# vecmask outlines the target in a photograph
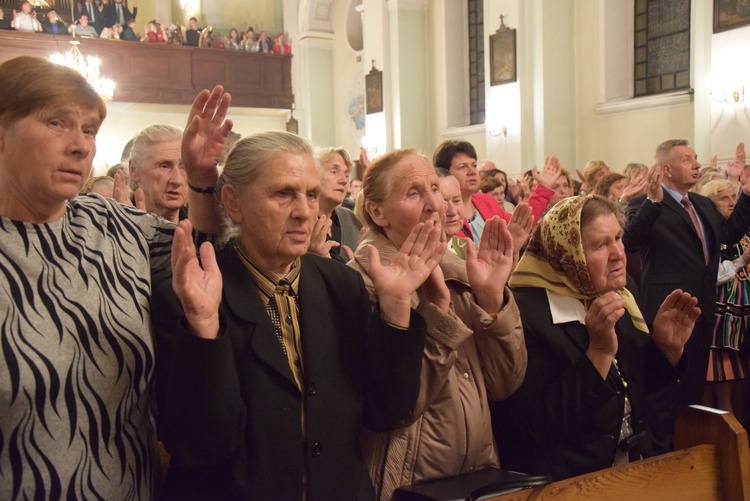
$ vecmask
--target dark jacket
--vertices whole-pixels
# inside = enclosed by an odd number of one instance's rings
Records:
[[[105,5],[103,10],[105,26],[109,27],[119,23],[119,18],[118,20],[116,3],[112,0],[109,4]],[[136,6],[132,12],[126,7],[125,3],[121,4],[123,16],[124,17],[123,28],[127,26],[128,19],[137,17],[138,10]]]
[[[635,432],[648,439],[641,449],[641,453],[663,452],[665,423],[663,410],[675,400],[670,389],[684,371],[686,364],[684,356],[676,371],[651,341],[649,335],[636,329],[627,313],[617,322],[618,351],[616,356],[622,379],[613,365],[606,379],[602,378],[585,354],[589,344],[589,337],[585,326],[575,321],[553,326],[546,291],[541,288],[524,287],[512,289],[521,313],[528,354],[528,365],[525,379],[519,390],[505,401],[491,403],[493,428],[503,468],[527,473],[551,475],[556,481],[612,466],[620,439],[625,395],[624,377],[632,410],[632,423]]]
[[[161,436],[173,457],[164,488],[166,499],[302,499],[304,471],[307,465],[307,500],[371,500],[374,495],[358,443],[361,426],[381,431],[394,429],[412,407],[417,396],[425,332],[424,321],[414,312],[408,332],[387,326],[372,309],[360,274],[333,260],[310,255],[302,256],[299,298],[305,376],[303,393],[299,391],[269,317],[250,276],[230,244],[218,256],[224,282],[221,336],[216,340],[201,340],[176,325],[176,313],[162,301],[154,304],[159,354],[158,378]],[[153,297],[170,298],[161,292]]]
[[[632,199],[628,206],[628,222],[622,239],[628,252],[640,252],[642,265],[641,278],[641,289],[644,319],[651,324],[665,298],[675,289],[681,289],[698,298],[698,306],[702,313],[685,348],[690,360],[690,368],[684,388],[684,404],[701,403],[708,363],[708,356],[713,328],[717,289],[717,280],[720,244],[724,243],[731,244],[738,241],[750,226],[750,198],[742,193],[731,217],[726,219],[720,214],[711,200],[695,193],[689,193],[689,197],[697,214],[701,221],[706,238],[709,260],[705,261],[701,241],[685,208],[665,191],[662,203],[658,207],[643,196]]]

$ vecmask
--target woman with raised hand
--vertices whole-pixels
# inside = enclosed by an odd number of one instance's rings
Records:
[[[491,432],[488,400],[505,399],[516,390],[523,379],[526,365],[526,353],[518,310],[505,284],[511,272],[513,260],[513,241],[504,221],[497,216],[487,220],[479,247],[467,241],[467,260],[447,251],[427,281],[411,296],[411,303],[427,322],[427,341],[422,358],[421,385],[416,404],[397,430],[382,433],[364,432],[365,455],[378,500],[388,500],[399,486],[422,480],[458,474],[487,466],[499,466],[499,460]],[[374,267],[368,250],[375,246],[383,263],[391,262],[414,228],[426,223],[443,221],[446,209],[435,170],[428,161],[413,150],[397,150],[379,157],[366,172],[363,187],[368,229],[350,264],[362,274],[373,302],[379,300],[379,293],[372,285]]]
[[[525,380],[517,392],[507,400],[492,404],[494,433],[505,468],[562,479],[605,468],[665,450],[676,398],[675,385],[687,370],[682,351],[700,311],[696,306],[698,300],[676,289],[664,301],[649,332],[634,297],[627,288],[626,259],[615,203],[600,196],[588,195],[564,199],[557,203],[539,223],[510,281],[521,315],[528,353],[528,367]]]

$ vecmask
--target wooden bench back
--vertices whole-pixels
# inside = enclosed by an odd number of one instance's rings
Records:
[[[559,500],[638,501],[677,499],[709,501],[750,501],[750,456],[747,433],[735,418],[729,413],[699,406],[693,406],[684,411],[677,419],[675,425],[675,452],[631,463],[552,483],[546,486],[489,498],[493,501]]]

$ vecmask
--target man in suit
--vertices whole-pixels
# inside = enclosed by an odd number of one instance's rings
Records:
[[[623,240],[628,252],[640,252],[642,264],[641,292],[643,299],[645,321],[652,323],[660,305],[672,291],[679,288],[698,298],[698,305],[702,313],[686,346],[689,363],[689,371],[683,389],[681,401],[685,405],[702,403],[714,317],[720,244],[738,241],[750,225],[750,177],[745,181],[735,210],[729,219],[724,218],[709,199],[689,191],[699,180],[700,165],[695,153],[686,140],[668,140],[656,147],[656,162],[648,173],[647,195],[631,199],[628,206],[629,217]]]
[[[132,13],[127,6],[123,4],[123,0],[114,0],[114,3],[108,3],[104,8],[105,17],[110,27],[114,24],[119,24],[124,27],[127,26],[128,20],[132,18],[135,19],[138,11],[137,2],[134,2],[134,7]]]
[[[76,14],[76,18],[80,19],[81,15],[86,15],[88,20],[88,26],[91,26],[95,31],[98,37],[104,25],[104,20],[103,7],[101,3],[97,4],[92,0],[84,0],[84,3],[77,3]]]
[[[217,184],[190,187],[210,195],[219,190],[225,212],[238,235],[215,254],[210,244],[201,246],[201,270],[190,235],[190,222],[182,221],[176,230],[173,251],[174,288],[185,316],[176,315],[174,295],[155,292],[154,316],[160,357],[157,373],[161,433],[172,460],[164,488],[164,499],[260,499],[355,500],[375,498],[358,440],[362,426],[381,431],[396,429],[414,404],[418,391],[425,330],[424,320],[409,308],[412,295],[433,270],[445,249],[438,226],[430,222],[417,228],[392,265],[381,266],[376,249],[370,253],[376,269],[370,268],[380,304],[373,311],[361,275],[334,260],[306,253],[317,214],[320,181],[309,142],[287,132],[266,132],[241,139],[230,154]]]

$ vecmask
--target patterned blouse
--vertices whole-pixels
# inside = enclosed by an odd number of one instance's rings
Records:
[[[155,424],[151,409],[154,356],[149,305],[153,282],[171,279],[170,258],[173,225],[153,215],[146,214],[94,195],[69,200],[66,215],[49,224],[27,224],[0,217],[0,436],[0,499],[34,498],[41,499],[150,499],[153,494],[157,464]]]

